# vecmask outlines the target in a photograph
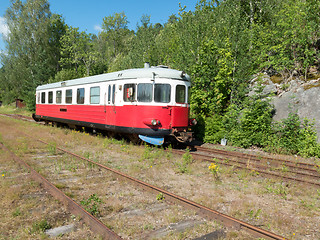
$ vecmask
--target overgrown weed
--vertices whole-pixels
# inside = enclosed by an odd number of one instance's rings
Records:
[[[180,173],[189,173],[190,171],[190,166],[193,161],[192,155],[191,155],[189,150],[187,150],[186,153],[183,154],[181,159],[180,159],[175,162],[175,166],[177,167],[177,172]]]
[[[101,211],[100,206],[102,202],[102,200],[95,194],[91,194],[87,199],[83,199],[80,203],[84,206],[86,211],[87,211],[93,215],[95,216],[99,216]]]
[[[52,227],[51,226],[51,225],[46,219],[42,219],[44,220],[37,221],[32,224],[32,228],[29,230],[30,234],[42,232],[44,232]]]

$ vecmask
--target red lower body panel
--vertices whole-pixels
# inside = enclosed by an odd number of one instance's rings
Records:
[[[36,115],[41,118],[48,117],[56,119],[63,119],[81,122],[101,124],[110,126],[114,126],[130,128],[147,128],[168,130],[177,127],[188,127],[188,108],[184,107],[168,106],[169,107],[155,106],[127,105],[123,106],[105,106],[83,105],[65,105],[43,104],[36,104]],[[155,126],[150,125],[152,118],[160,122],[160,123]]]

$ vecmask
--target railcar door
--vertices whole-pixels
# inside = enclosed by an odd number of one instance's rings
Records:
[[[177,105],[172,108],[172,121],[171,123],[172,127],[187,127],[188,125],[188,119],[189,113],[188,102],[187,89],[185,85],[176,85],[175,88],[175,105]]]
[[[106,85],[106,93],[105,100],[106,98],[105,105],[105,119],[106,127],[111,129],[115,129],[114,128],[116,124],[116,106],[115,102],[116,96],[116,84],[110,84]]]

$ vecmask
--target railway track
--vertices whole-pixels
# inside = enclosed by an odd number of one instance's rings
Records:
[[[209,148],[198,146],[196,146],[197,152],[192,151],[191,153],[195,159],[203,160],[211,162],[218,162],[223,165],[234,167],[234,168],[245,169],[273,177],[280,178],[284,180],[294,181],[313,185],[320,186],[320,167],[314,164],[271,157],[232,151],[228,151],[220,149]],[[1,115],[23,120],[26,121],[35,121],[30,117],[17,114],[0,114]],[[185,153],[175,149],[174,152],[181,155]]]
[[[0,149],[1,149],[9,153],[14,161],[16,161],[19,165],[28,169],[31,178],[36,181],[40,183],[52,196],[64,204],[71,213],[77,216],[81,217],[82,222],[86,223],[95,233],[100,235],[104,239],[123,239],[115,233],[110,229],[104,225],[104,224],[91,214],[69,197],[66,195],[53,184],[36,171],[27,163],[20,158],[7,148],[4,144],[0,142]]]
[[[238,152],[235,152],[218,149],[206,148],[197,146],[196,151],[190,152],[191,155],[196,159],[203,160],[211,162],[217,162],[220,164],[237,168],[250,170],[270,176],[292,181],[300,182],[309,184],[317,186],[320,186],[320,170],[317,165],[301,162],[295,161],[291,161],[283,159],[272,158],[267,156],[259,156],[252,154],[246,154]],[[174,151],[179,154],[183,154],[183,151]]]
[[[87,162],[91,165],[110,172],[118,177],[122,178],[143,189],[152,192],[153,194],[157,194],[161,193],[166,201],[173,202],[196,211],[199,215],[203,216],[207,219],[213,219],[222,222],[225,226],[237,229],[241,229],[246,231],[256,237],[267,239],[286,239],[273,233],[247,223],[232,217],[211,209],[182,197],[168,191],[152,185],[132,177],[117,170],[113,169],[84,157],[78,155],[57,146],[56,149],[79,159],[83,160]],[[51,144],[43,140],[36,140],[44,144],[49,145]],[[26,137],[33,139],[32,135]]]

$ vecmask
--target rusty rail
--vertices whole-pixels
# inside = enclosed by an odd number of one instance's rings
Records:
[[[219,149],[207,148],[199,146],[198,145],[197,150],[208,152],[210,152],[214,154],[219,154],[231,157],[238,158],[255,161],[259,162],[263,161],[278,162],[288,167],[308,171],[314,173],[318,173],[316,169],[315,169],[317,166],[313,164],[301,162],[296,162],[288,160],[283,159],[279,159],[267,156],[261,156],[253,154],[230,151]],[[278,165],[280,164],[275,164]]]
[[[170,202],[177,203],[197,211],[200,215],[205,217],[209,219],[213,219],[218,220],[223,223],[227,227],[231,227],[237,229],[243,229],[247,231],[251,234],[256,237],[260,237],[266,239],[272,239],[285,240],[286,238],[265,230],[252,225],[219,212],[206,207],[195,202],[189,200],[160,188],[147,183],[132,177],[119,171],[112,169],[106,166],[81,156],[59,147],[55,148],[59,150],[73,156],[91,163],[111,172],[125,179],[146,190],[156,194],[161,193],[165,195],[165,200]],[[49,146],[49,143],[39,139],[37,140]]]
[[[226,159],[227,154],[224,155],[224,157],[212,156],[210,156],[203,154],[195,152],[190,152],[191,155],[197,159],[204,161],[213,162],[217,162],[212,158],[214,157],[217,161],[218,159],[219,163],[224,165],[236,167],[237,168],[251,170],[270,176],[297,182],[306,183],[311,185],[320,186],[320,183],[294,177],[286,176],[276,173],[268,171],[267,172],[268,167],[267,166],[259,165],[260,164],[249,162],[254,159],[248,159],[248,161],[246,162],[241,161],[233,159],[230,158]],[[302,175],[319,179],[320,177],[315,175],[307,174],[308,173],[298,172],[294,171],[293,173]],[[185,153],[177,150],[172,151],[178,154],[183,154]],[[202,148],[201,149],[202,151],[206,151]]]
[[[54,197],[63,203],[72,214],[76,215],[81,217],[81,220],[89,226],[93,232],[98,234],[105,239],[111,239],[109,240],[118,239],[123,239],[108,228],[100,221],[88,212],[57,188],[51,183],[36,171],[29,165],[17,156],[7,148],[4,144],[0,142],[0,147],[11,155],[12,159],[18,163],[19,165],[27,168],[29,172],[32,179],[38,182]]]
[[[285,240],[286,238],[247,223],[227,215],[211,209],[197,203],[184,198],[169,192],[165,190],[141,181],[119,171],[115,170],[86,158],[73,153],[60,147],[55,148],[59,150],[83,160],[87,161],[102,168],[111,172],[124,179],[129,181],[142,188],[156,194],[161,193],[165,195],[165,200],[171,202],[178,203],[185,206],[195,210],[201,215],[209,219],[213,219],[218,220],[227,227],[231,227],[237,229],[241,229],[245,230],[254,236],[259,238],[270,239]],[[39,139],[36,140],[49,146],[49,143]],[[34,137],[24,134],[27,136],[32,138]]]

